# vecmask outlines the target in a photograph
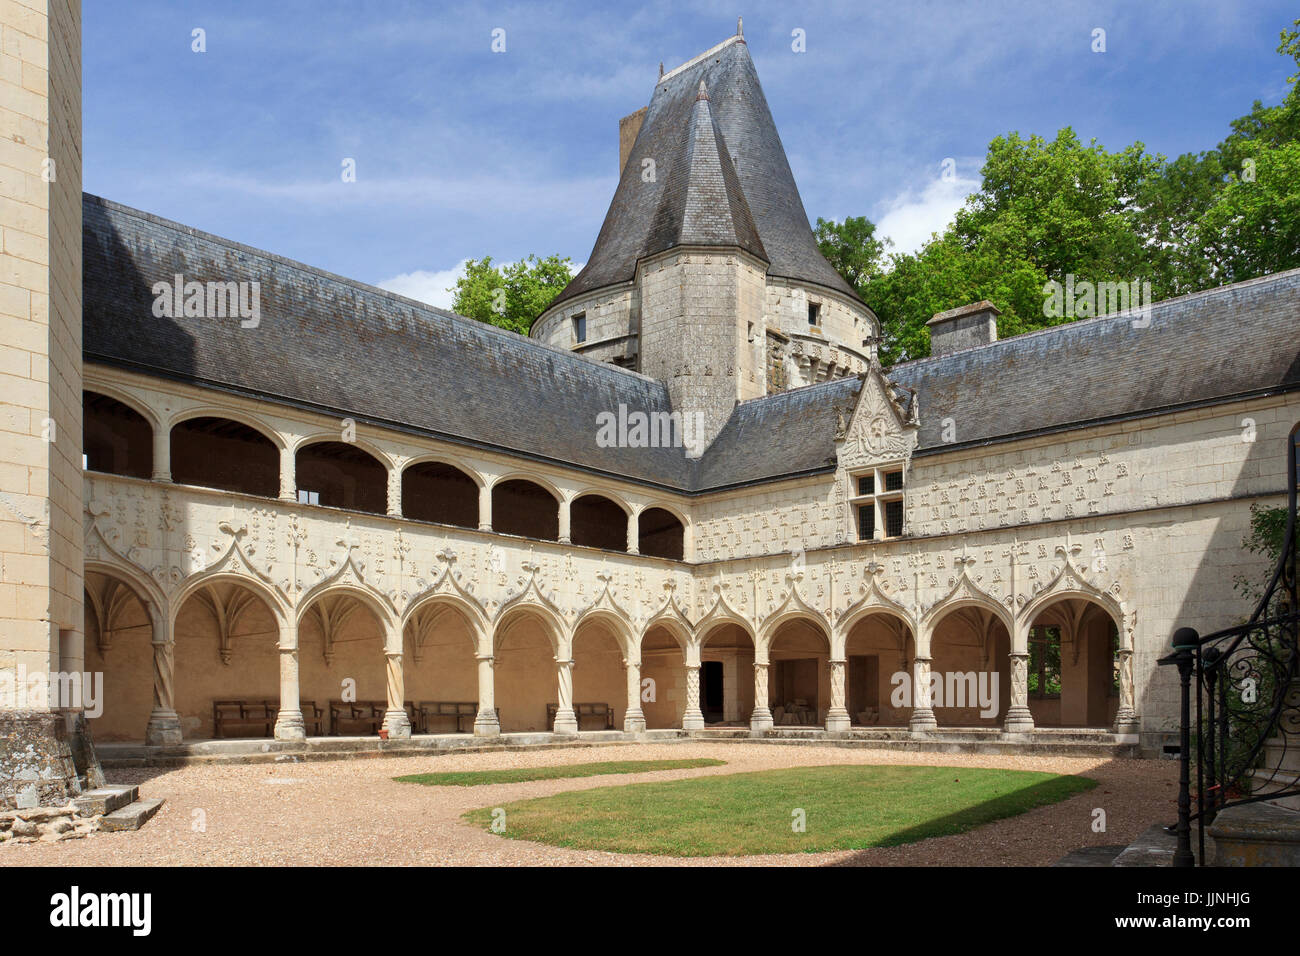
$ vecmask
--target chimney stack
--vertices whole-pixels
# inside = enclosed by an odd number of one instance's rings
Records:
[[[644,107],[639,110],[619,120],[619,171],[620,177],[626,165],[629,156],[643,123],[648,107]]]
[[[937,314],[927,322],[930,334],[932,357],[946,355],[964,349],[989,344],[997,341],[996,317],[1001,314],[999,309],[986,299]]]

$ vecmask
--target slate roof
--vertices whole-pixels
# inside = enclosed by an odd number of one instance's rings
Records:
[[[207,386],[214,386],[482,446],[491,446],[676,488],[689,487],[692,468],[681,449],[597,448],[596,414],[620,406],[652,412],[671,411],[667,387],[642,375],[594,362],[515,334],[86,194],[83,200],[84,359]],[[152,286],[179,273],[188,281],[260,281],[260,326],[244,329],[238,319],[154,318]]]
[[[638,260],[676,245],[693,243],[690,231],[676,234],[662,227],[662,210],[686,209],[688,185],[697,181],[685,131],[698,122],[697,94],[702,81],[706,89],[724,174],[733,163],[736,184],[728,183],[728,198],[734,219],[738,199],[747,205],[770,275],[795,279],[833,289],[857,300],[857,294],[820,253],[744,39],[737,35],[664,76],[658,83],[594,247],[583,269],[556,299],[556,304],[599,288],[632,280]],[[643,160],[654,159],[656,174],[653,182],[642,181]],[[740,246],[753,241],[737,223]],[[681,175],[682,166],[693,169],[691,175]],[[726,244],[710,237],[707,244]]]
[[[740,403],[699,462],[696,479],[698,489],[716,488],[808,473],[834,468],[836,453],[834,435],[837,424],[836,409],[842,410],[846,421],[851,417],[863,380],[853,376],[774,394]]]
[[[901,364],[886,372],[889,378],[918,392],[920,423],[919,451],[952,449],[941,441],[942,419],[952,417],[958,444],[969,445],[1254,394],[1300,388],[1300,268],[1157,303],[1150,308],[1148,328],[1141,316],[1126,314],[1077,321],[944,355]]]
[[[669,181],[666,185],[652,226],[645,254],[650,255],[684,244],[737,246],[766,261],[767,257],[721,133],[712,114],[705,86],[701,81],[689,122],[682,130],[682,141],[676,152],[677,159],[668,168]]]
[[[860,388],[859,378],[840,379],[740,403],[701,460],[688,460],[681,449],[601,448],[595,444],[597,414],[623,406],[652,413],[672,411],[666,386],[645,376],[615,367],[93,196],[84,195],[83,347],[85,360],[366,421],[418,434],[583,468],[689,493],[830,470],[834,465],[837,408],[848,418]],[[1300,389],[1300,269],[1155,304],[1147,327],[1134,328],[1132,315],[1085,320],[895,367],[886,376],[914,392],[920,416],[919,454],[952,449],[940,437],[944,417],[953,417],[961,445],[984,443],[1263,393]],[[178,274],[198,282],[256,280],[261,283],[261,321],[257,328],[242,329],[238,319],[154,318],[152,285]]]

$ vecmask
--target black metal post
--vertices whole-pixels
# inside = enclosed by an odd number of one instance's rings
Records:
[[[1190,778],[1191,738],[1190,685],[1194,664],[1194,649],[1199,645],[1199,633],[1193,628],[1179,628],[1173,635],[1174,658],[1178,667],[1180,683],[1180,762],[1178,802],[1177,844],[1173,861],[1174,867],[1193,867],[1197,864],[1191,848],[1190,833]]]

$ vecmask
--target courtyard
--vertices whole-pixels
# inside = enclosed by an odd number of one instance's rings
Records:
[[[1175,818],[1176,763],[1110,758],[908,753],[811,744],[798,746],[692,741],[678,744],[618,744],[602,746],[265,764],[196,764],[174,769],[114,769],[107,774],[112,782],[138,784],[142,797],[165,798],[163,809],[140,832],[93,833],[83,839],[0,847],[0,866],[458,865],[533,866],[564,865],[844,865],[857,866],[1048,865],[1081,846],[1129,843],[1153,823]],[[930,838],[900,846],[827,852],[685,857],[570,849],[503,837],[463,818],[472,811],[574,791],[799,768],[896,766],[953,768],[955,778],[969,768],[1077,775],[1096,780],[1096,786],[1069,798],[954,835]],[[722,765],[472,786],[423,786],[394,779],[413,774],[536,768],[598,762],[655,761],[724,761]],[[1106,832],[1093,832],[1098,809],[1105,811]],[[818,826],[815,812],[806,821],[810,832]]]

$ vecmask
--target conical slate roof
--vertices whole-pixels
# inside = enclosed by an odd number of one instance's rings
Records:
[[[769,274],[827,287],[857,299],[857,295],[820,253],[744,39],[737,35],[660,78],[587,265],[556,299],[557,303],[599,288],[633,279],[638,260],[681,244],[737,245],[769,262]],[[698,99],[702,83],[708,99]]]
[[[682,142],[676,150],[644,254],[653,254],[683,244],[737,246],[766,261],[767,257],[721,133],[712,114],[705,85],[701,80],[689,122],[682,131]]]

